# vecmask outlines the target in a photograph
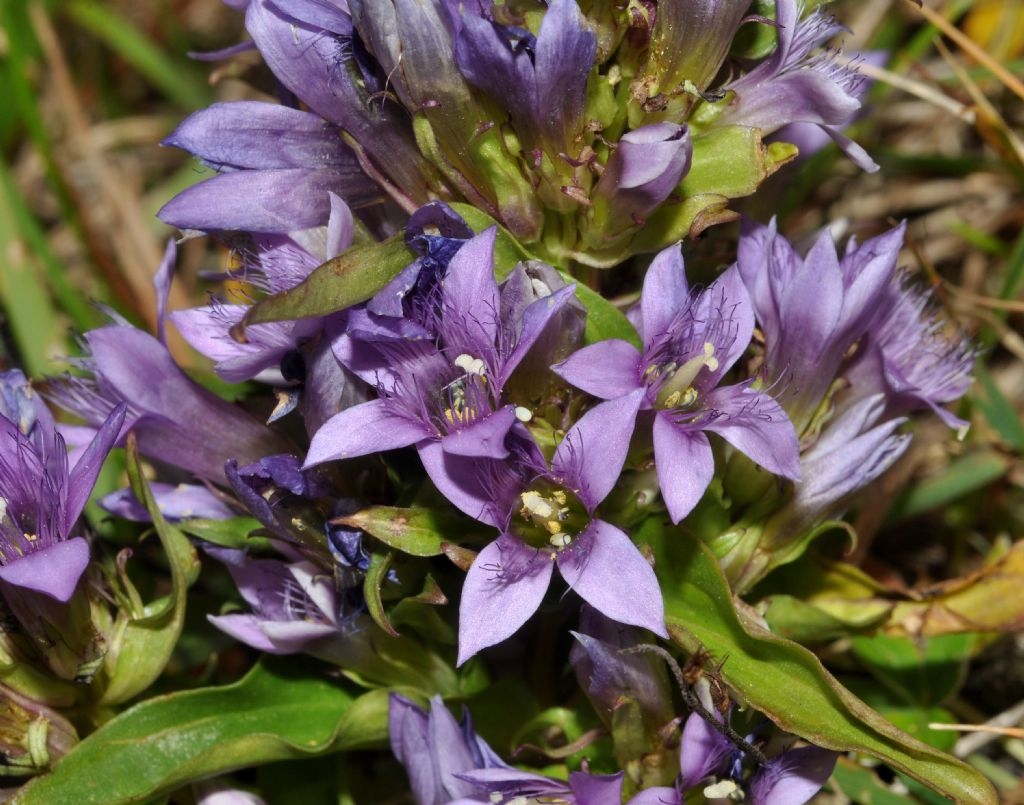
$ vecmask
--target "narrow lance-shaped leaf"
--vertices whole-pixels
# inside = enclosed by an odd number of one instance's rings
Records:
[[[299,285],[256,303],[231,333],[237,338],[243,340],[246,325],[324,316],[368,300],[416,258],[404,242],[400,233],[380,243],[354,247],[318,267]]]

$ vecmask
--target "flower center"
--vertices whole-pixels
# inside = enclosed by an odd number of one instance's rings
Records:
[[[589,517],[583,505],[573,493],[546,480],[541,480],[520,494],[519,508],[513,516],[511,531],[530,546],[540,549],[553,549],[557,552],[570,546],[589,523]]]
[[[459,354],[453,365],[465,373],[443,387],[440,393],[440,401],[445,425],[449,428],[460,428],[468,426],[490,411],[487,387],[486,366],[483,360],[466,354]]]
[[[659,409],[672,409],[689,406],[697,401],[700,392],[692,385],[703,368],[713,372],[719,368],[719,362],[715,355],[714,343],[704,342],[702,353],[688,360],[680,366],[674,363],[659,365],[653,364],[645,370],[644,378],[648,385],[659,384],[654,406]]]

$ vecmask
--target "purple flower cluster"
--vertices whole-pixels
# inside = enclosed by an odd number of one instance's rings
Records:
[[[795,123],[822,127],[861,167],[877,168],[864,151],[839,132],[858,112],[865,82],[855,68],[839,64],[833,51],[821,49],[843,29],[819,10],[802,19],[799,0],[779,0],[775,20],[749,15],[747,3],[695,0],[608,13],[567,0],[552,0],[542,14],[477,2],[370,0],[349,3],[257,0],[244,4],[247,32],[281,87],[284,105],[247,101],[217,104],[188,118],[165,142],[193,153],[218,175],[180,193],[159,214],[179,229],[283,235],[326,225],[337,197],[343,198],[376,234],[394,232],[394,222],[434,199],[469,202],[552,260],[567,256],[608,266],[630,252],[633,235],[662,207],[678,207],[682,200],[681,184],[690,168],[699,137],[727,127],[769,134]],[[773,25],[779,34],[775,52],[755,63],[729,55],[736,34],[746,25]],[[764,164],[764,151],[736,157]],[[689,193],[719,192],[695,187]]]

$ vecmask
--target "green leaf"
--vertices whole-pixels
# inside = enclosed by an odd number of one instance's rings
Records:
[[[464,529],[459,520],[447,512],[426,508],[402,508],[386,506],[375,506],[333,521],[364,531],[392,548],[410,555],[423,557],[436,556],[442,553],[441,545],[445,542],[457,542]]]
[[[916,805],[921,801],[902,793],[897,793],[886,787],[873,771],[845,758],[840,756],[830,782],[833,789],[838,789],[857,805]]]
[[[924,705],[939,705],[956,692],[962,682],[976,635],[965,633],[915,639],[882,635],[854,637],[852,641],[853,653],[874,676],[909,703]]]
[[[113,805],[144,802],[194,780],[237,769],[283,759],[308,757],[332,751],[381,746],[387,737],[387,690],[376,690],[357,698],[349,690],[318,673],[319,668],[293,657],[265,658],[241,680],[228,686],[174,693],[141,702],[101,727],[62,759],[51,773],[35,779],[20,790],[13,801],[22,805]]]
[[[510,232],[501,226],[490,216],[469,204],[453,202],[448,205],[460,215],[473,232],[478,234],[493,226],[498,226],[494,257],[495,271],[496,278],[501,282],[520,262],[536,259]]]
[[[376,624],[385,632],[391,636],[398,638],[399,634],[389,621],[383,603],[381,589],[394,558],[394,552],[389,550],[386,554],[375,553],[371,555],[369,568],[364,579],[363,592],[369,614]]]
[[[224,520],[192,519],[183,520],[176,525],[181,531],[208,542],[224,547],[240,549],[269,546],[269,541],[264,538],[249,536],[252,532],[262,528],[262,524],[253,517],[235,517]]]
[[[577,283],[575,295],[587,310],[587,316],[583,340],[585,345],[612,338],[622,339],[639,348],[643,348],[639,336],[629,319],[616,307],[598,293],[581,282]],[[562,276],[569,282],[577,282],[567,274]]]
[[[183,628],[188,587],[195,581],[199,570],[199,563],[194,549],[186,537],[163,518],[141,471],[134,434],[129,434],[127,448],[127,467],[134,494],[147,508],[169,563],[171,572],[171,593],[163,599],[146,607],[142,615],[121,612],[115,625],[115,636],[105,666],[108,676],[100,703],[108,705],[125,702],[143,691],[158,678],[167,663]]]
[[[991,425],[1009,446],[1019,452],[1024,452],[1024,426],[1014,406],[999,388],[985,366],[980,361],[975,364],[975,373],[985,390],[984,396],[974,393],[973,398],[974,402]]]
[[[819,745],[841,751],[855,751],[871,755],[963,804],[981,805],[998,801],[990,783],[973,768],[903,733],[843,687],[825,670],[816,656],[802,646],[769,633],[752,618],[739,615],[728,586],[712,554],[700,542],[649,520],[639,536],[656,547],[657,568],[665,601],[667,623],[674,642],[692,654],[703,647],[721,667],[722,677],[754,707],[764,713],[783,729]]]
[[[898,499],[889,513],[887,523],[897,523],[934,509],[944,506],[988,485],[1003,476],[1010,469],[1010,462],[1008,458],[994,451],[986,450],[968,454],[956,459],[939,475],[923,480]]]
[[[353,247],[318,267],[299,285],[258,302],[247,313],[238,332],[239,337],[244,331],[244,326],[262,323],[324,316],[370,299],[417,256],[404,244],[403,235],[399,233],[380,243]]]

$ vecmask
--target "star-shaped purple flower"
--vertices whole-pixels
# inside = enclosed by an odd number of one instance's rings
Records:
[[[705,431],[716,433],[765,469],[791,479],[799,478],[799,447],[792,424],[776,400],[746,382],[719,388],[722,378],[743,354],[752,336],[754,322],[752,306],[737,269],[731,268],[701,293],[687,287],[680,247],[671,247],[659,253],[646,274],[641,301],[642,352],[623,340],[611,339],[583,348],[553,369],[569,383],[597,397],[610,400],[641,393],[640,410],[654,410],[653,437],[657,472],[662,494],[673,521],[677,522],[693,510],[711,481],[714,470],[713,452]]]
[[[572,589],[608,618],[666,635],[662,597],[652,568],[623,531],[595,516],[595,509],[615,485],[625,460],[643,392],[638,391],[593,408],[567,432],[548,467],[533,441],[518,429],[509,438],[515,453],[506,462],[470,463],[462,457],[447,457],[449,477],[462,482],[459,495],[449,495],[455,504],[474,517],[502,529],[502,535],[479,553],[469,570],[462,592],[459,633],[459,665],[484,648],[500,642],[518,630],[541,604],[555,566]]]
[[[350,355],[349,367],[378,384],[379,398],[347,409],[330,418],[313,437],[305,466],[414,445],[424,454],[437,449],[456,455],[502,459],[508,455],[504,438],[519,416],[529,415],[501,398],[504,385],[551,320],[570,300],[574,286],[567,286],[522,308],[514,284],[500,289],[494,277],[493,258],[496,230],[491,228],[461,246],[449,264],[441,292],[438,347],[429,342],[394,339],[365,345],[368,356]],[[431,469],[442,465],[424,459],[429,474],[442,490],[451,483],[447,477],[435,475]],[[359,351],[358,341],[350,340],[349,349]]]

